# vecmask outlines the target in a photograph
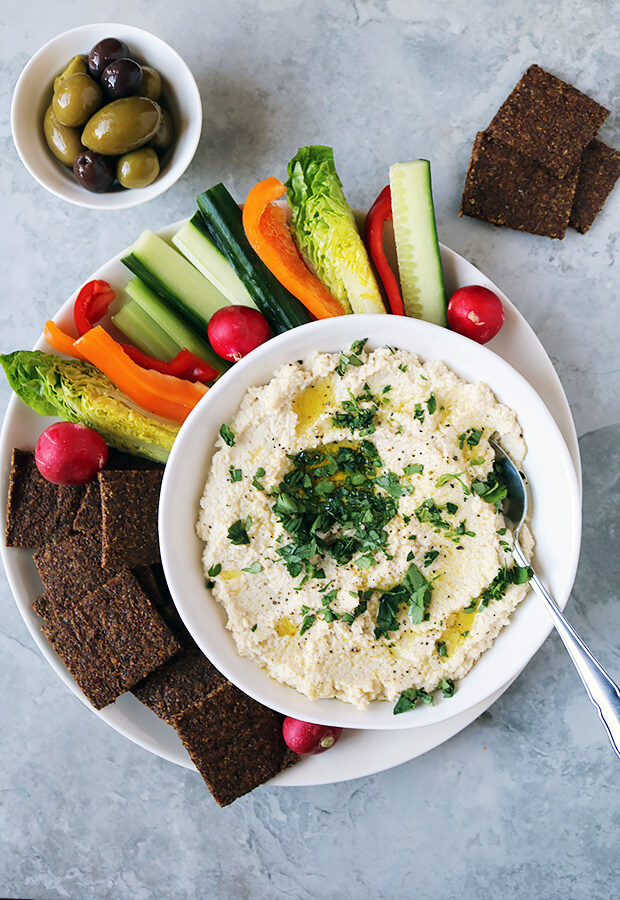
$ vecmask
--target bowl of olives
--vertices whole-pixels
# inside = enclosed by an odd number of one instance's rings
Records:
[[[98,24],[78,27],[53,38],[30,59],[16,83],[11,108],[11,128],[16,149],[30,174],[51,193],[80,206],[98,209],[120,209],[138,205],[163,193],[183,174],[195,154],[202,128],[202,105],[196,81],[184,60],[163,40],[137,27],[115,24]]]

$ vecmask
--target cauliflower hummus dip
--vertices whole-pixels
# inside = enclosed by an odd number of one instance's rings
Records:
[[[456,683],[492,643],[528,590],[529,570],[516,566],[511,555],[512,535],[500,511],[506,493],[489,439],[494,436],[519,466],[526,449],[515,411],[497,402],[488,385],[467,383],[440,362],[424,362],[412,353],[387,347],[368,352],[359,340],[345,353],[316,353],[304,361],[283,365],[266,386],[249,388],[233,421],[222,425],[201,504],[197,531],[205,546],[202,564],[214,597],[224,607],[239,653],[254,660],[274,678],[313,698],[336,698],[364,709],[372,700],[396,701],[395,713],[411,709],[419,702],[433,704],[433,690],[452,696]],[[525,525],[520,535],[525,553],[532,552],[532,537]]]

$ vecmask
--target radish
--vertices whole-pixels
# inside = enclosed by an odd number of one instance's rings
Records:
[[[456,332],[477,342],[483,344],[492,339],[500,330],[504,321],[504,310],[501,301],[494,292],[483,286],[476,285],[459,288],[452,296],[447,307],[447,316],[449,327]]]
[[[310,723],[290,717],[286,717],[283,724],[283,736],[286,743],[289,748],[300,755],[314,755],[324,752],[332,747],[340,737],[343,729],[339,727]]]
[[[84,425],[64,422],[60,422],[52,425],[43,431],[37,442],[35,453],[35,463],[42,476],[51,483],[70,485],[85,484],[94,480],[98,472],[106,465],[108,457],[108,447],[99,433]]]
[[[251,307],[240,305],[229,305],[216,311],[210,320],[208,326],[208,337],[212,347],[218,355],[227,360],[236,362],[271,337],[268,322],[259,311]]]

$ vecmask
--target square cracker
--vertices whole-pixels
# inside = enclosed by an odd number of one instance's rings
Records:
[[[487,131],[560,178],[564,177],[577,166],[584,149],[594,136],[609,114],[607,109],[577,89],[536,65],[531,65],[491,121]]]
[[[145,469],[116,471],[103,470],[99,475],[102,515],[102,563],[103,567],[140,566],[160,562],[157,522],[160,487],[163,469]]]
[[[262,784],[297,761],[298,757],[287,748],[282,736],[282,720],[278,714],[253,700],[228,682],[207,696],[200,705],[189,709],[175,718],[174,727],[218,804],[225,806]]]
[[[33,549],[42,547],[45,543],[61,539],[69,533],[77,510],[84,494],[84,486],[56,485],[44,479],[37,469],[33,452],[14,448],[12,457],[8,499],[6,534],[6,546]]]
[[[178,643],[150,602],[131,573],[125,572],[114,577],[101,587],[75,601],[55,601],[46,608],[47,617],[41,629],[73,677],[94,707],[99,709],[114,701],[120,694],[130,689],[177,653],[179,649]]]
[[[54,598],[53,602],[74,601],[104,585],[118,570],[109,568],[105,569],[101,566],[101,536],[95,532],[83,534],[72,534],[56,544],[48,544],[34,555],[34,560],[48,595]],[[38,613],[37,600],[33,606]]]
[[[570,225],[582,234],[586,233],[593,223],[620,176],[620,152],[595,139],[586,146],[581,159],[577,185],[570,217]]]
[[[224,684],[226,680],[201,652],[197,647],[185,652],[163,665],[133,689],[134,695],[158,716],[171,724],[175,717],[192,707],[199,705],[211,692]]]
[[[479,132],[475,139],[469,164],[459,214],[481,219],[494,224],[562,240],[567,229],[578,177],[577,168],[563,179],[559,179],[508,145],[484,132]]]

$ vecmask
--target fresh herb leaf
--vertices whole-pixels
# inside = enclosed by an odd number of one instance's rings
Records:
[[[394,498],[399,498],[402,496],[410,496],[413,492],[413,486],[406,484],[401,484],[398,477],[394,472],[389,471],[375,478],[375,483],[382,487]]]
[[[499,510],[502,501],[508,494],[507,486],[504,482],[502,467],[496,462],[488,476],[486,482],[481,480],[477,480],[472,483],[472,490],[483,499],[487,503],[496,505],[496,510]]]
[[[477,457],[469,460],[469,465],[473,466],[477,466],[482,464],[486,461],[484,457]]]
[[[398,629],[400,624],[398,619],[398,615],[401,605],[405,605],[412,624],[420,624],[424,619],[425,612],[431,601],[432,589],[432,582],[427,581],[415,564],[411,563],[402,583],[380,595],[375,626],[375,638],[387,637],[389,633]]]
[[[264,485],[260,483],[259,479],[263,477],[266,473],[264,467],[259,467],[256,471],[252,480],[252,486],[261,491],[264,491],[265,489]]]
[[[440,552],[436,550],[432,550],[425,553],[423,565],[427,567],[433,563],[436,558],[440,555]]]
[[[418,699],[425,705],[430,706],[434,706],[434,698],[432,694],[427,692],[422,689],[418,689]]]
[[[446,505],[446,510],[449,514],[454,515],[458,510],[458,505],[452,502],[447,502]]]
[[[235,468],[232,464],[229,469],[229,477],[231,482],[233,483],[241,481],[243,476],[241,468]]]
[[[248,515],[245,524],[240,519],[233,523],[228,529],[227,536],[231,543],[238,545],[243,545],[251,543],[247,532],[251,524],[251,519]]]
[[[485,609],[492,601],[501,599],[505,594],[508,587],[512,584],[523,584],[530,580],[533,574],[532,570],[529,566],[525,567],[515,566],[510,569],[506,567],[502,567],[489,586],[483,591],[478,599],[478,609]]]
[[[442,693],[444,698],[450,698],[454,696],[456,689],[455,682],[451,679],[443,677],[439,685],[439,689],[440,689]]]
[[[222,569],[222,565],[218,563],[211,566],[208,570],[208,575],[212,578],[216,577],[221,573]]]
[[[309,614],[304,617],[299,633],[301,636],[313,625],[316,620],[316,614]]]
[[[350,399],[342,401],[342,411],[337,411],[332,418],[332,424],[353,431],[359,431],[361,435],[368,435],[374,433],[376,429],[375,421],[375,415],[378,409],[378,403],[366,383],[362,392],[355,398],[350,392]]]
[[[242,571],[247,573],[254,574],[261,572],[263,568],[260,562],[255,562],[249,566],[241,569]]]
[[[437,651],[440,657],[448,657],[448,651],[447,644],[443,641],[436,641],[436,647]]]
[[[436,483],[435,487],[441,487],[447,483],[454,480],[458,481],[462,488],[465,496],[471,494],[471,490],[464,482],[462,478],[467,473],[463,472],[458,473],[446,473],[439,477]]]
[[[409,367],[405,364],[402,363],[398,365],[398,369],[402,371],[402,372],[406,372],[408,368]]]
[[[435,396],[433,392],[431,392],[430,396],[426,403],[429,414],[433,414],[437,408],[437,404]]]
[[[368,339],[367,338],[353,342],[351,346],[349,356],[343,352],[340,353],[339,363],[336,369],[337,374],[343,376],[348,366],[350,365],[359,367],[364,364],[362,362],[356,354],[360,353],[363,349]]]
[[[418,474],[422,474],[424,470],[424,465],[419,463],[413,463],[405,466],[403,471],[407,475]]]
[[[481,439],[483,433],[483,429],[473,429],[473,428],[462,433],[458,437],[460,449],[463,449],[465,442],[471,447],[478,445]]]
[[[393,714],[396,715],[410,711],[415,708],[418,698],[418,691],[414,688],[410,688],[403,691],[400,695],[393,709]]]
[[[414,406],[414,418],[422,424],[425,418],[425,414],[421,403],[416,403]]]
[[[257,624],[255,624],[250,628],[251,632],[255,632],[257,628]]]
[[[222,424],[219,432],[225,443],[230,446],[235,446],[235,436],[233,432],[226,424]]]

